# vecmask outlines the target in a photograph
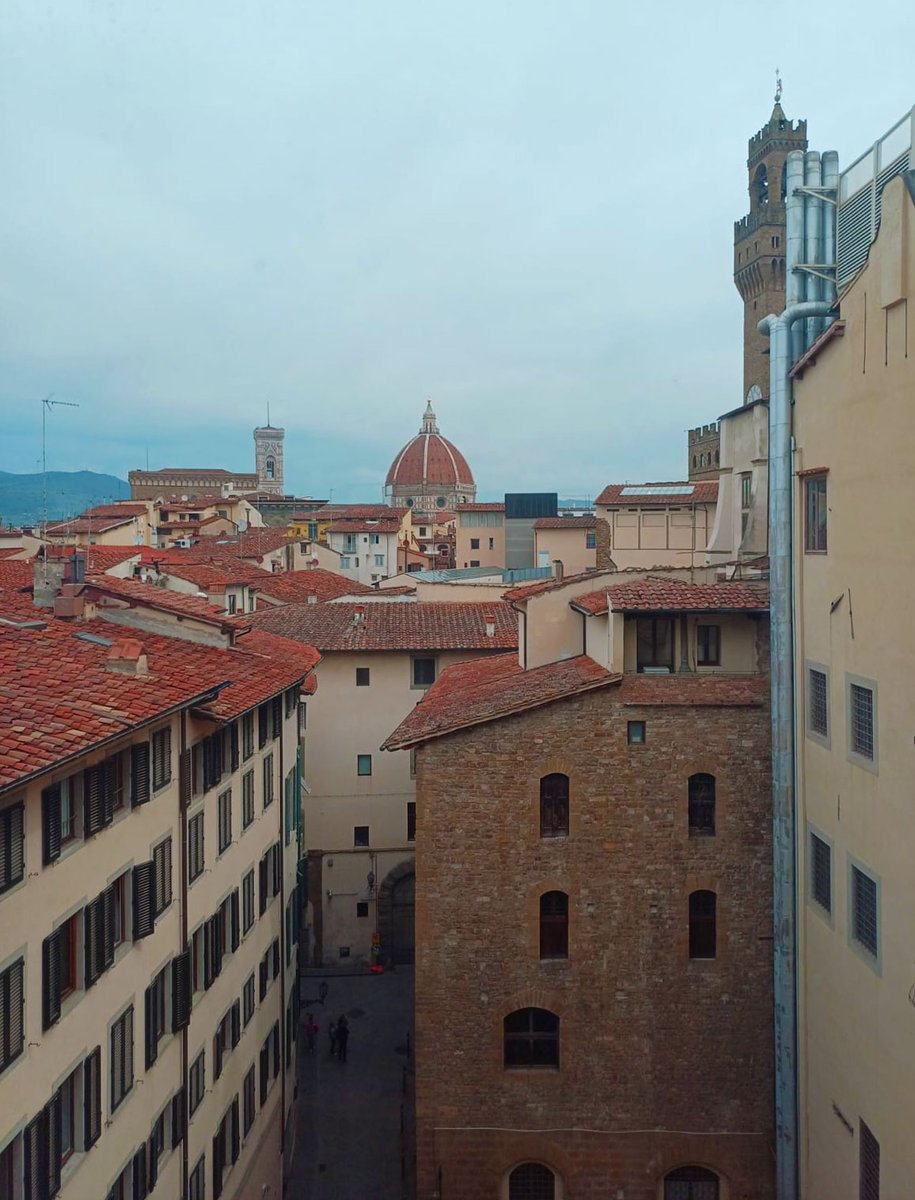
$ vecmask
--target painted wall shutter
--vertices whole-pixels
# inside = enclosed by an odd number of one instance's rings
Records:
[[[188,1025],[192,1003],[191,980],[191,952],[189,950],[174,957],[172,961],[172,1032],[177,1032]]]
[[[84,1061],[83,1071],[84,1085],[84,1150],[89,1150],[100,1137],[101,1127],[101,1048],[97,1047]]]
[[[43,861],[45,865],[59,859],[61,851],[61,788],[59,784],[48,788],[42,792]]]
[[[269,851],[259,862],[259,912],[262,917],[267,908],[268,889]]]
[[[117,765],[115,760],[111,758],[106,760],[101,766],[102,779],[102,803],[103,825],[108,826],[112,824],[117,787]]]
[[[157,991],[156,985],[152,984],[146,988],[144,993],[145,1041],[145,1067],[147,1072],[157,1060],[158,1052],[158,1039],[156,1005]]]
[[[84,811],[84,831],[86,836],[90,836],[96,833],[103,827],[104,822],[103,815],[104,763],[87,769],[84,773],[84,789],[83,793]]]
[[[135,865],[133,872],[133,940],[136,941],[149,935],[154,931],[155,917],[155,865],[153,860]]]
[[[56,1197],[60,1189],[62,1133],[62,1104],[59,1090],[54,1095],[45,1109],[48,1133],[47,1138],[48,1188],[47,1194],[49,1198]]]
[[[42,991],[43,1015],[43,1029],[47,1030],[59,1021],[61,1010],[62,929],[57,929],[44,939],[42,945],[43,978]]]
[[[239,1102],[237,1094],[233,1101],[231,1111],[231,1161],[233,1165],[239,1157]]]
[[[116,912],[118,896],[116,888],[113,884],[99,898],[102,903],[103,917],[104,969],[111,967],[114,961],[115,943]]]
[[[147,1193],[147,1177],[146,1146],[145,1144],[136,1151],[133,1160],[133,1187],[131,1200],[145,1200]]]
[[[185,1137],[187,1126],[187,1110],[186,1093],[184,1088],[173,1096],[171,1103],[171,1145],[174,1150]]]
[[[149,802],[151,794],[150,767],[150,746],[148,741],[131,747],[131,803],[134,808]]]
[[[237,950],[240,942],[239,901],[239,889],[236,888],[230,896],[230,944],[233,952]]]

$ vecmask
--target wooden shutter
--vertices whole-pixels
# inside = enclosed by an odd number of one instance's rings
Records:
[[[113,962],[113,952],[111,961],[106,958],[106,904],[105,893],[101,893],[86,907],[90,914],[95,961],[95,976],[96,980]]]
[[[222,947],[223,943],[222,934],[221,912],[217,911],[206,923],[207,933],[211,948],[211,973],[214,980],[220,975],[222,963]]]
[[[44,1111],[46,1115],[47,1125],[47,1145],[48,1185],[47,1196],[51,1198],[57,1196],[60,1190],[62,1133],[62,1104],[59,1090],[54,1095]]]
[[[145,1200],[147,1193],[147,1175],[146,1146],[144,1143],[136,1152],[133,1159],[133,1187],[131,1200]]]
[[[237,1046],[240,1039],[241,1025],[240,1001],[237,998],[232,1005],[230,1016],[230,1035],[231,1045],[233,1049]]]
[[[102,818],[103,826],[108,826],[112,824],[118,780],[117,762],[114,758],[110,758],[100,765],[100,769],[102,781]]]
[[[262,1108],[267,1098],[269,1083],[269,1038],[263,1045],[260,1052],[260,1104]]]
[[[43,790],[42,798],[43,861],[45,865],[59,859],[61,851],[61,786],[58,784]]]
[[[267,704],[261,704],[258,709],[258,747],[263,749],[268,739],[268,722],[269,712]]]
[[[108,969],[113,964],[115,948],[115,935],[117,915],[118,893],[117,885],[111,885],[101,896],[103,911],[103,924],[104,928],[103,945],[104,968]]]
[[[90,988],[99,977],[99,972],[98,968],[99,958],[95,940],[97,927],[93,919],[93,911],[91,902],[83,910],[84,935],[83,939],[84,961],[84,985],[86,989]]]
[[[24,805],[20,803],[8,807],[0,813],[0,894],[22,879],[24,874],[24,838],[23,821]]]
[[[209,990],[215,978],[214,971],[213,950],[210,927],[210,919],[206,920],[203,929],[204,971],[204,991]]]
[[[240,942],[239,899],[239,889],[237,888],[230,894],[230,944],[233,952],[237,950]]]
[[[83,1071],[84,1087],[84,1150],[89,1150],[100,1137],[101,1127],[101,1048],[97,1047],[84,1061]]]
[[[159,1145],[158,1138],[155,1127],[147,1143],[148,1187],[149,1194],[155,1189],[158,1177],[158,1160],[161,1149]]]
[[[239,767],[239,736],[238,723],[234,722],[231,726],[229,731],[230,741],[230,759],[231,771],[233,772]]]
[[[279,1076],[281,1068],[280,1057],[280,1035],[279,1022],[275,1022],[271,1034],[273,1053],[273,1073],[274,1077]]]
[[[266,996],[269,978],[269,964],[268,953],[259,962],[259,997],[260,1001],[264,1000]]]
[[[259,861],[259,912],[262,917],[266,911],[268,895],[268,880],[269,852]]]
[[[47,1133],[46,1113],[42,1109],[26,1126],[23,1137],[24,1145],[24,1189],[26,1200],[44,1200],[46,1193]]]
[[[133,872],[133,940],[137,941],[153,933],[155,922],[155,862],[149,861],[135,865]]]
[[[103,802],[105,763],[87,769],[84,773],[83,803],[84,811],[84,831],[86,836],[90,836],[100,831],[104,823]]]
[[[42,941],[43,980],[42,995],[43,1030],[47,1030],[59,1020],[61,1011],[61,979],[62,929],[58,928]]]
[[[237,1094],[233,1100],[231,1110],[231,1161],[233,1165],[237,1161],[239,1154],[239,1102]]]
[[[147,1072],[157,1060],[158,1052],[157,1004],[157,986],[155,981],[144,990],[145,1042],[145,1067]]]
[[[149,802],[151,794],[150,765],[150,746],[148,741],[131,746],[131,803],[134,808]]]
[[[174,1150],[185,1137],[187,1126],[187,1096],[183,1088],[172,1097],[171,1106],[171,1146]]]
[[[24,961],[21,957],[0,975],[0,1069],[4,1068],[19,1056],[24,1047]]]
[[[171,971],[172,983],[172,1032],[177,1032],[188,1025],[192,1002],[191,975],[191,951],[187,950],[173,958]]]
[[[281,887],[282,865],[282,848],[281,844],[278,840],[273,847],[273,896],[279,894]]]
[[[223,1040],[225,1024],[225,1017],[218,1025],[213,1040],[213,1075],[214,1081],[218,1080],[222,1072],[223,1060]]]
[[[272,961],[272,972],[273,978],[277,978],[280,973],[280,946],[279,939],[274,939],[271,947]]]
[[[282,696],[278,695],[273,697],[271,701],[272,717],[272,734],[274,738],[280,737],[282,730],[283,713],[282,706]]]

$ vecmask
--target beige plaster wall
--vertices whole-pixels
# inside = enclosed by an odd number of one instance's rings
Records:
[[[714,516],[715,505],[700,504],[693,506],[679,506],[669,509],[657,507],[646,509],[596,506],[596,514],[607,521],[610,527],[610,555],[618,570],[641,569],[664,566],[680,567],[703,564],[706,560],[705,551]]]
[[[588,532],[596,537],[596,530],[570,529],[535,529],[535,563],[539,563],[541,554],[547,554],[549,565],[555,560],[562,561],[564,573],[569,575],[582,573],[597,566],[597,547],[588,549],[586,544]]]

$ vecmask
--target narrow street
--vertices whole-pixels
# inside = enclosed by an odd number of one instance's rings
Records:
[[[311,970],[302,973],[303,1023],[311,1011],[320,1027],[313,1055],[307,1052],[303,1026],[299,1084],[299,1125],[294,1163],[287,1192],[288,1200],[408,1200],[412,1194],[413,1161],[412,1062],[409,1052],[412,1040],[414,967],[401,967],[383,974],[342,975]],[[342,1013],[347,1015],[350,1032],[346,1063],[330,1056],[328,1028]],[[323,1006],[318,999],[323,983],[328,987]]]

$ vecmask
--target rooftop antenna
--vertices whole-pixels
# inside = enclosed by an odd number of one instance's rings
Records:
[[[270,410],[269,399],[266,403],[267,417],[267,427],[270,428]]]
[[[53,406],[79,407],[79,403],[60,401],[53,399],[54,392],[45,397],[41,399],[42,411],[42,463],[43,485],[43,541],[47,541],[48,515],[48,490],[46,456],[46,427],[47,415]]]

